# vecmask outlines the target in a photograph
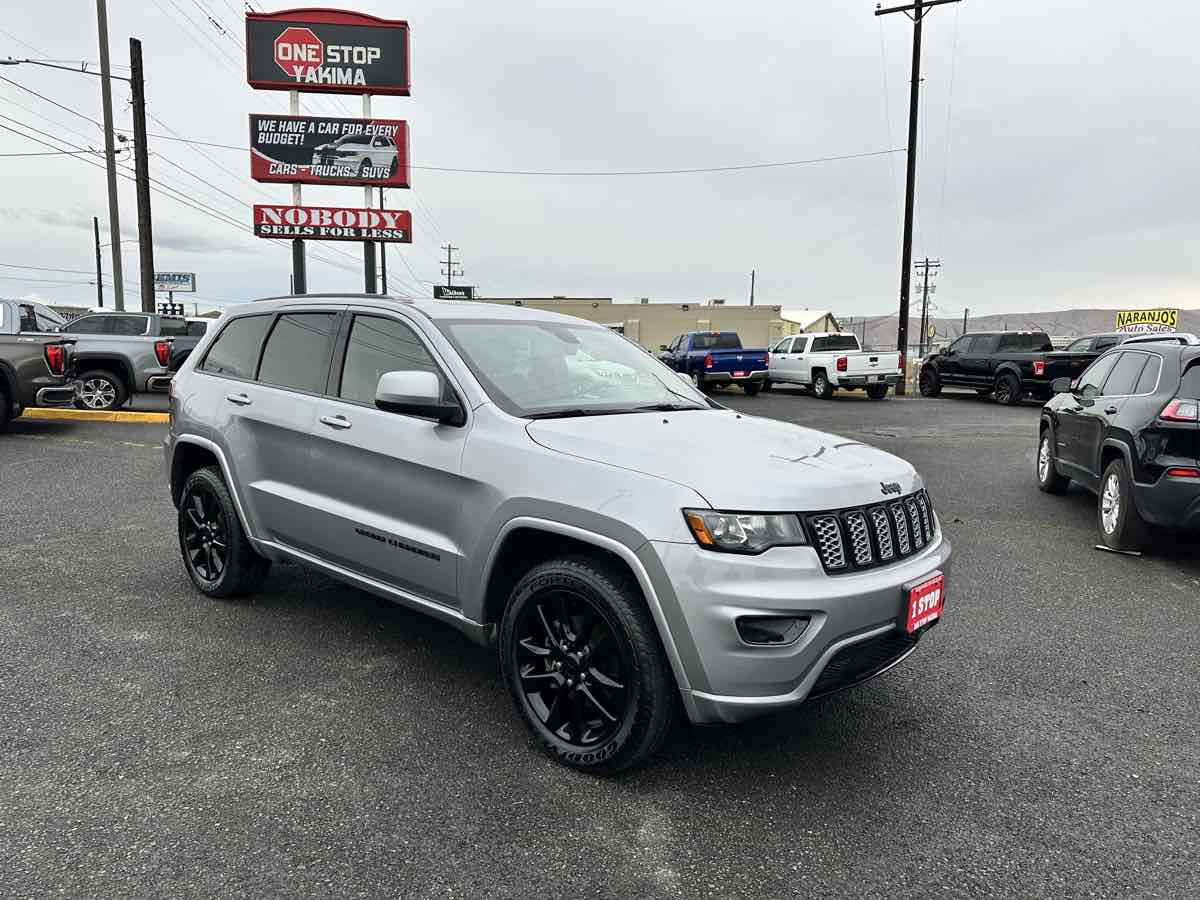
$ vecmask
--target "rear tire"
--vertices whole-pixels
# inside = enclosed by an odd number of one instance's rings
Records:
[[[80,377],[80,389],[79,396],[75,403],[76,408],[83,410],[100,411],[109,411],[118,409],[128,401],[128,392],[121,378],[106,370],[89,370]]]
[[[866,389],[867,396],[872,400],[882,400],[888,395],[888,384],[878,384],[876,385],[868,385]]]
[[[206,466],[193,472],[185,482],[181,493],[177,521],[178,539],[186,570],[198,590],[207,596],[220,599],[239,597],[257,591],[269,572],[270,562],[256,552],[249,542],[241,525],[234,502],[218,469]]]
[[[931,368],[925,368],[920,372],[918,384],[920,394],[924,397],[931,398],[935,398],[939,396],[941,392],[941,383],[935,371]]]
[[[762,392],[769,392],[772,390],[773,384],[770,380],[767,380],[762,383]]]
[[[11,399],[4,390],[0,390],[0,433],[4,433],[7,429],[12,418],[13,405]]]
[[[1021,390],[1020,383],[1016,376],[1009,372],[1000,376],[996,381],[993,393],[998,404],[1011,406],[1019,405],[1021,401]]]
[[[514,587],[501,621],[500,652],[502,674],[524,722],[549,756],[568,766],[599,775],[609,775],[642,763],[660,749],[678,715],[678,692],[655,627],[636,582],[618,566],[586,556],[571,556],[545,562],[528,571]]]
[[[1114,459],[1107,467],[1101,480],[1097,507],[1100,532],[1105,545],[1116,550],[1140,551],[1145,545],[1148,528],[1137,509],[1132,496],[1132,480],[1123,459]]]
[[[1062,494],[1066,492],[1070,483],[1070,479],[1058,473],[1055,467],[1056,460],[1054,435],[1052,427],[1046,427],[1041,433],[1036,464],[1036,472],[1038,480],[1039,489],[1044,492],[1052,494]]]
[[[828,400],[832,399],[834,393],[834,389],[824,371],[819,370],[813,374],[812,389],[815,396],[823,400]]]

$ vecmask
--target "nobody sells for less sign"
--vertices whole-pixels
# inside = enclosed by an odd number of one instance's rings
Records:
[[[409,211],[398,210],[256,204],[253,209],[254,232],[258,237],[288,239],[341,240],[411,243],[411,215]]]

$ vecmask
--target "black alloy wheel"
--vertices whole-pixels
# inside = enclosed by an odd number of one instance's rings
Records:
[[[940,381],[935,371],[931,368],[927,367],[921,371],[918,382],[919,392],[924,397],[930,398],[937,397],[941,391],[941,386]]]
[[[548,734],[583,753],[604,744],[615,734],[630,713],[631,648],[617,637],[614,627],[584,595],[569,589],[559,588],[540,594],[525,606],[515,625],[516,646],[512,661],[516,681],[530,711]]]
[[[202,483],[191,486],[181,505],[182,518],[180,536],[186,564],[199,580],[206,583],[217,583],[227,566],[229,553],[229,537],[228,520],[211,486]]]
[[[1021,397],[1020,381],[1011,373],[1003,375],[997,379],[994,389],[994,394],[996,402],[1003,405],[1016,405],[1020,403]]]

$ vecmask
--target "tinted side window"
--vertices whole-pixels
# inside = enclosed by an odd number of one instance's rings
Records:
[[[1022,340],[1023,336],[1015,334],[1004,334],[999,337],[998,351],[1014,351],[1024,349],[1028,346]]]
[[[1155,390],[1159,377],[1161,366],[1161,357],[1150,355],[1134,389],[1134,394],[1149,394]]]
[[[269,314],[234,319],[222,330],[209,350],[201,367],[202,371],[246,379],[254,379],[262,343],[273,318]]]
[[[394,371],[439,371],[433,359],[410,327],[396,320],[371,316],[355,316],[350,333],[338,396],[346,400],[373,406],[379,379],[384,373]]]
[[[997,335],[974,335],[968,347],[963,350],[964,353],[976,355],[984,355],[994,352],[997,344]]]
[[[1116,363],[1119,354],[1111,353],[1096,360],[1080,377],[1078,381],[1078,392],[1085,397],[1096,397],[1100,392],[1100,387]]]
[[[70,323],[62,328],[63,332],[75,334],[99,334],[104,333],[104,318],[100,316],[84,316]]]
[[[974,339],[973,336],[968,335],[959,338],[953,342],[947,350],[947,354],[952,351],[956,353],[966,353]]]
[[[1026,336],[1026,346],[1032,352],[1052,352],[1054,348],[1053,344],[1047,335],[1043,333],[1033,333]]]
[[[1089,338],[1081,338],[1072,342],[1065,348],[1065,352],[1085,352],[1091,349],[1093,339]]]
[[[1115,346],[1121,341],[1116,337],[1103,337],[1095,339],[1095,343],[1094,348],[1097,352],[1101,352]]]
[[[207,333],[208,323],[202,322],[196,322],[188,322],[186,332],[188,336],[201,337]]]
[[[185,319],[165,316],[160,318],[160,334],[163,336],[185,336],[188,332],[187,323]]]
[[[1134,388],[1148,357],[1142,353],[1129,352],[1120,354],[1120,358],[1106,381],[1104,385],[1103,394],[1111,396],[1126,396],[1134,393]]]
[[[105,317],[105,333],[124,336],[135,336],[144,335],[148,328],[148,318],[144,316],[113,315]]]
[[[1194,399],[1200,399],[1200,364],[1194,364],[1184,372],[1178,395],[1185,398]]]
[[[267,340],[258,374],[258,380],[263,383],[310,393],[324,393],[328,374],[334,334],[335,313],[298,313],[281,315]]]

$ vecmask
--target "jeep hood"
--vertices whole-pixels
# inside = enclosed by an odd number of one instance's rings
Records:
[[[913,467],[902,459],[865,444],[788,423],[722,410],[698,410],[681,412],[630,414],[530,421],[526,429],[533,440],[551,450],[605,464],[621,467],[686,485],[704,497],[713,508],[734,511],[811,511],[872,503],[920,488],[923,483]]]

